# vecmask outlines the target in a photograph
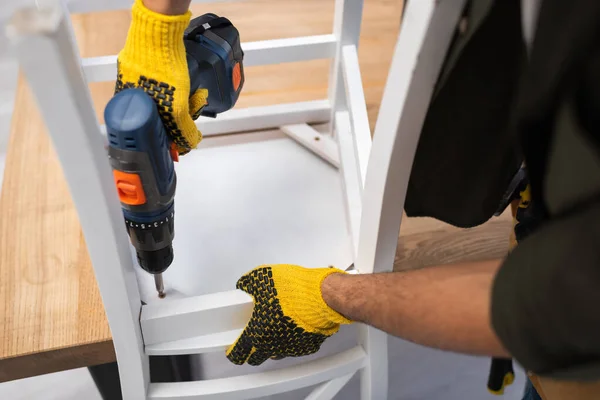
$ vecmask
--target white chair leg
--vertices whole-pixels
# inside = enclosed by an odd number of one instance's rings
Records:
[[[464,6],[466,0],[420,0],[408,2],[383,96],[368,165],[364,192],[357,261],[356,266],[361,273],[392,271],[405,197],[412,165],[425,115],[448,48]],[[369,360],[367,367],[361,371],[362,400],[382,400],[387,398],[387,339],[385,334],[375,328],[363,327],[361,340]]]
[[[335,4],[333,33],[337,40],[335,54],[331,64],[329,77],[328,94],[329,101],[331,105],[330,124],[330,133],[334,135],[335,129],[335,113],[339,111],[346,111],[344,84],[342,72],[342,48],[346,45],[353,45],[358,48],[362,18],[363,0],[335,0]]]
[[[118,202],[104,145],[87,86],[80,69],[80,59],[75,45],[68,15],[60,6],[41,9],[33,8],[23,9],[16,13],[8,28],[17,56],[46,123],[60,161],[76,207],[96,276],[111,329],[118,362],[120,379],[124,398],[128,400],[145,400],[149,380],[148,357],[144,355],[139,319],[141,304],[126,232],[123,226],[123,216]]]

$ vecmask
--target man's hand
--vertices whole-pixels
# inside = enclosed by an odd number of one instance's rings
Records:
[[[125,46],[118,56],[118,75],[115,92],[132,87],[143,88],[155,101],[167,132],[181,154],[186,153],[197,146],[202,137],[196,126],[192,117],[197,118],[201,109],[206,103],[208,91],[203,88],[190,95],[190,81],[183,38],[184,32],[190,21],[192,12],[188,11],[181,15],[166,15],[155,12],[146,7],[141,0],[136,0],[132,10],[132,20]]]
[[[321,294],[321,284],[326,277],[335,273],[343,273],[343,271],[333,268],[310,269],[291,265],[263,265],[252,270],[239,279],[236,287],[250,294],[254,300],[254,311],[248,324],[239,338],[227,351],[227,358],[235,364],[241,365],[246,362],[251,365],[259,365],[269,358],[297,357],[317,352],[324,340],[338,331],[340,324],[347,324],[352,322],[326,305]]]

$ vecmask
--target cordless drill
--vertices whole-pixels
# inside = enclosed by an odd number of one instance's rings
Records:
[[[174,214],[174,200],[176,185],[176,176],[167,135],[160,118],[156,104],[142,89],[128,89],[119,93],[110,100],[105,110],[105,119],[109,143],[109,157],[117,190],[122,206],[126,225],[131,241],[137,252],[138,263],[146,271],[154,275],[157,290],[160,298],[164,297],[164,287],[161,274],[169,267],[173,260]]]
[[[168,137],[153,99],[142,90],[133,88],[121,91],[112,98],[107,105],[104,113],[109,145],[108,154],[131,243],[135,247],[139,265],[146,271],[154,275],[156,288],[160,299],[165,296],[162,274],[171,264],[174,257],[172,244],[174,236],[174,199],[176,187],[176,175],[173,160],[177,160],[177,154]],[[209,89],[208,104],[200,110],[200,115],[212,117],[233,107],[238,99],[244,82],[243,55],[238,31],[228,19],[212,14],[206,14],[192,20],[184,36],[191,87],[190,94],[201,88]]]

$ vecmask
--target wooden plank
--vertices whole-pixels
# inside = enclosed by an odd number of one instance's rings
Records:
[[[466,229],[458,228],[431,218],[409,218],[404,215],[394,262],[394,271],[408,270],[443,264],[501,259],[506,256],[509,246],[509,237],[512,227],[512,217],[509,208],[499,217],[495,217],[484,224],[477,227]]]
[[[80,368],[114,362],[116,357],[112,340],[108,340],[99,342],[65,348],[50,350],[43,352],[37,352],[0,360],[0,382],[4,382],[19,379],[65,370]]]
[[[59,164],[44,125],[28,87],[21,80],[18,85],[2,193],[0,199],[0,318],[3,322],[0,331],[0,381],[14,379],[32,374],[73,368],[89,362],[92,355],[99,355],[98,360],[114,361],[114,351],[105,351],[112,348],[110,332],[77,215]]]

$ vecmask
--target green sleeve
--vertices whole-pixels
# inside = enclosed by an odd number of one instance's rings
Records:
[[[527,369],[541,375],[564,379],[600,379],[600,200],[547,222],[528,237],[509,255],[496,277],[492,293],[492,325],[498,336],[512,356]]]

